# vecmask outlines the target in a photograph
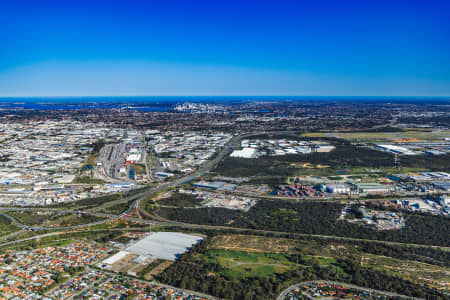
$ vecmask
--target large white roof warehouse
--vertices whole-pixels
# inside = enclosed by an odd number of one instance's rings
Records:
[[[111,265],[122,259],[131,253],[128,252],[126,251],[121,251],[117,253],[108,258],[103,261],[104,264],[108,264]]]
[[[235,150],[229,155],[232,157],[251,158],[256,158],[258,155],[258,150],[254,148],[244,148],[241,150]]]
[[[127,252],[129,252],[141,255],[150,256],[161,259],[172,260],[172,261],[176,260],[178,256],[188,251],[193,246],[202,240],[202,237],[180,233],[172,232],[155,232],[157,233],[152,233],[145,237],[126,249]]]
[[[386,151],[388,151],[394,153],[408,155],[413,155],[418,154],[404,147],[399,146],[395,145],[379,144],[375,146]]]

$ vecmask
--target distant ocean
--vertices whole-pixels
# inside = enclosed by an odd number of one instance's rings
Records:
[[[173,108],[177,103],[190,102],[202,103],[231,104],[239,104],[253,102],[313,102],[324,103],[331,102],[383,103],[446,104],[450,104],[450,97],[386,97],[340,96],[144,96],[140,97],[0,97],[0,109],[19,109],[42,110],[51,110],[90,109],[123,108],[145,111],[167,111]]]

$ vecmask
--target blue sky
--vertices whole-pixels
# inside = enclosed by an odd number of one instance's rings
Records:
[[[45,1],[0,0],[0,96],[90,96],[163,95],[305,95],[450,96],[450,0],[370,1],[359,0],[269,1],[213,1],[130,0],[116,1]]]

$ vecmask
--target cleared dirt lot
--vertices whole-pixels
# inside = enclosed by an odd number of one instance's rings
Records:
[[[265,252],[288,253],[294,252],[294,248],[300,243],[297,241],[287,239],[277,238],[278,239],[257,236],[239,235],[224,235],[222,236],[217,236],[212,238],[212,244],[211,248],[229,250],[252,252]]]

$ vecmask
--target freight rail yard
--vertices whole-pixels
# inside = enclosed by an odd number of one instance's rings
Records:
[[[390,297],[365,287],[379,288],[411,295],[441,295],[448,291],[445,235],[449,213],[450,178],[445,136],[434,137],[433,146],[413,147],[414,141],[352,140],[318,132],[254,130],[253,123],[269,127],[306,119],[286,116],[240,115],[233,124],[223,110],[207,106],[193,109],[181,107],[179,112],[153,113],[116,109],[115,113],[130,117],[118,122],[115,115],[105,111],[105,122],[98,122],[98,116],[88,115],[95,122],[58,119],[53,121],[13,122],[3,128],[0,199],[1,214],[0,298],[13,299],[195,299],[212,298],[189,290],[226,299],[275,299],[289,284],[321,278],[337,281],[317,282],[291,290],[286,299],[336,298],[351,297],[362,299]],[[204,115],[215,114],[207,128],[195,127]],[[151,125],[144,125],[145,116],[150,116]],[[361,283],[361,287],[350,287],[348,283]],[[233,130],[222,130],[224,126],[236,126]],[[178,118],[187,123],[178,128]]]
[[[150,130],[140,131],[129,129],[112,128],[107,125],[100,126],[93,123],[58,121],[45,121],[26,124],[14,123],[1,127],[0,168],[0,204],[4,205],[39,206],[70,202],[121,192],[126,192],[152,182],[158,184],[160,180],[174,175],[166,172],[181,172],[190,173],[206,162],[232,137],[228,134],[218,133],[202,135],[203,134],[169,132],[165,134]]]
[[[422,1],[344,1],[340,0],[234,1],[100,1],[33,1],[1,0],[0,69],[0,300],[450,300],[450,0]]]
[[[108,145],[102,148],[100,152],[96,169],[100,173],[99,177],[108,180],[123,182],[133,182],[138,178],[139,178],[138,182],[148,182],[149,178],[147,177],[146,154],[142,143],[142,139],[139,135],[136,139],[116,144]],[[137,175],[134,170],[137,167],[132,165],[139,163],[142,168]]]

